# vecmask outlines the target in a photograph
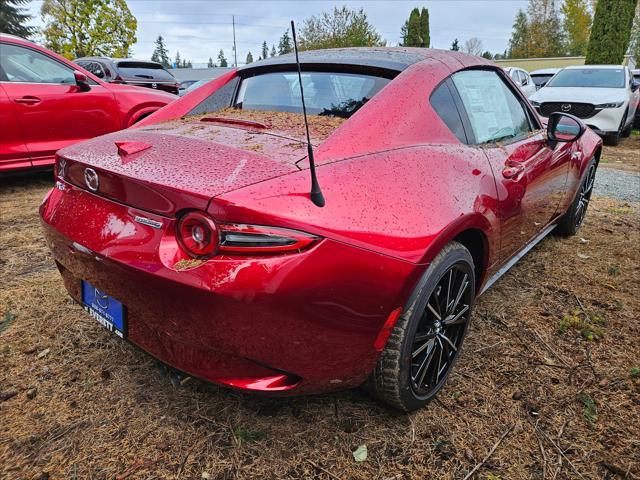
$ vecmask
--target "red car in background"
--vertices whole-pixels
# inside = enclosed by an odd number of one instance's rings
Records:
[[[55,187],[47,194],[40,211],[46,237],[69,293],[103,326],[181,372],[246,391],[290,395],[322,392],[365,384],[382,400],[404,411],[424,406],[441,388],[458,357],[476,298],[552,230],[563,236],[574,235],[582,223],[591,196],[602,140],[574,116],[555,112],[545,125],[505,71],[484,59],[446,50],[377,48],[310,51],[301,53],[302,77],[319,181],[325,201],[310,195],[310,169],[295,56],[285,55],[250,64],[209,82],[134,127],[59,151]]]
[[[126,128],[174,100],[176,96],[170,94],[132,86],[106,83],[64,58],[31,42],[13,36],[0,34],[0,130],[0,173],[54,165],[54,152],[76,142]]]

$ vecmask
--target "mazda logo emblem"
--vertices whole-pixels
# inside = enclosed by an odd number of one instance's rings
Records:
[[[561,106],[561,110],[564,112],[569,112],[571,109],[571,104],[562,104]]]
[[[98,174],[91,168],[86,168],[84,171],[84,176],[85,182],[88,188],[92,191],[97,191],[99,187],[99,181]]]
[[[152,88],[156,89],[157,87],[157,83],[152,83],[151,86]]]

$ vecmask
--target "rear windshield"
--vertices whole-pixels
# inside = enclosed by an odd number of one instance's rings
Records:
[[[175,81],[175,78],[159,64],[144,62],[134,62],[128,61],[126,62],[119,62],[117,65],[119,71],[122,77],[136,79],[142,79],[166,81]]]
[[[551,87],[584,87],[607,88],[624,88],[624,71],[622,68],[618,69],[588,68],[590,69],[565,69],[557,73],[555,76],[546,86]]]
[[[309,114],[334,116],[348,118],[391,81],[386,78],[361,74],[329,72],[303,72],[302,77],[306,107]],[[271,72],[243,79],[238,92],[234,106],[239,109],[290,112],[302,112],[299,81],[297,72]]]
[[[535,75],[531,75],[533,81],[535,85],[539,87],[546,83],[549,79],[553,77],[553,74],[537,74]]]

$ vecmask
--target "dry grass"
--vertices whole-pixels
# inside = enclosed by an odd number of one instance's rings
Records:
[[[41,238],[36,209],[51,180],[40,176],[0,183],[0,392],[9,399],[0,402],[0,479],[114,479],[351,478],[358,479],[463,478],[495,447],[495,451],[475,473],[475,479],[513,479],[640,478],[640,255],[638,206],[596,198],[580,235],[567,241],[549,237],[479,300],[473,324],[459,365],[437,400],[423,410],[407,416],[387,409],[357,390],[337,394],[290,399],[267,399],[244,395],[191,380],[177,390],[147,356],[109,334],[68,298]],[[351,453],[364,443],[368,448],[368,459],[357,464]]]
[[[631,172],[640,172],[640,131],[634,130],[629,138],[625,138],[621,139],[619,145],[614,147],[610,146],[604,146],[601,161],[601,166],[618,169]]]

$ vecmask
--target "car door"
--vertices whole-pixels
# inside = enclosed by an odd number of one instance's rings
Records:
[[[5,171],[31,167],[30,156],[13,110],[13,106],[11,101],[0,83],[0,171]],[[0,68],[0,82],[4,80],[2,71]]]
[[[56,151],[70,144],[120,129],[121,125],[120,114],[113,94],[103,86],[90,79],[91,87],[89,91],[83,91],[76,85],[72,67],[37,50],[26,46],[6,43],[2,47],[0,59],[7,81],[3,83],[3,87],[12,105],[18,125],[31,156],[31,161],[34,166],[51,164]]]
[[[626,87],[630,99],[629,103],[629,107],[628,118],[633,124],[633,120],[637,112],[640,107],[640,89],[634,87],[634,78],[627,66],[626,70],[625,68],[628,79],[626,83]]]
[[[572,145],[563,143],[554,149],[550,148],[541,124],[522,96],[511,87],[500,74],[493,70],[481,70],[476,69],[458,72],[451,77],[460,97],[474,136],[474,143],[483,150],[493,170],[499,199],[499,210],[501,229],[501,242],[499,260],[505,261],[542,233],[557,215],[559,205],[564,198]]]

